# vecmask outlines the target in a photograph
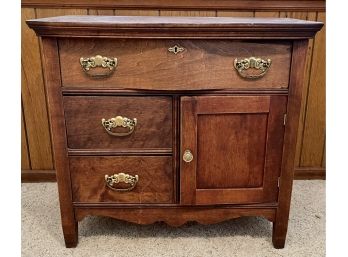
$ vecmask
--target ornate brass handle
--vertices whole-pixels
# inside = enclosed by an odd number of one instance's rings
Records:
[[[271,65],[271,59],[269,59],[265,60],[260,58],[254,57],[249,57],[251,58],[247,58],[239,60],[236,58],[234,61],[234,66],[235,68],[238,72],[241,77],[251,79],[256,79],[264,76],[270,67]],[[249,69],[252,68],[260,71],[260,73],[258,74],[247,74],[245,71]]]
[[[191,151],[189,150],[185,150],[184,154],[183,155],[183,160],[188,163],[190,163],[193,159],[193,155]]]
[[[114,71],[117,65],[117,58],[111,57],[113,58],[104,57],[100,55],[97,55],[93,57],[86,57],[88,58],[82,57],[80,59],[80,64],[84,72],[88,75],[92,77],[106,77],[111,75]],[[92,69],[90,68],[95,68],[97,67],[106,68],[110,72],[100,74],[96,73],[94,73],[88,72]]]
[[[123,173],[119,173],[109,176],[110,175],[105,175],[105,179],[106,185],[107,186],[111,189],[115,191],[122,191],[120,192],[131,191],[135,187],[139,179],[138,175],[133,176],[128,174]],[[121,183],[125,183],[130,185],[130,187],[126,188],[115,188],[114,185]]]
[[[116,117],[108,119],[109,120],[102,119],[102,124],[107,133],[113,136],[120,136],[118,137],[130,135],[134,130],[137,123],[137,119],[136,118],[130,119],[126,117],[118,116],[116,116]],[[112,132],[112,128],[115,128],[118,127],[128,128],[128,131],[126,132]]]

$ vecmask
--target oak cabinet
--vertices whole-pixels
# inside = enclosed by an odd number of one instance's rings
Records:
[[[76,247],[78,239],[78,222],[88,215],[106,216],[146,225],[160,220],[177,227],[191,220],[207,224],[244,216],[262,216],[273,223],[273,243],[276,248],[284,248],[289,213],[298,123],[308,40],[322,27],[322,23],[289,19],[180,17],[155,17],[61,16],[26,21],[41,38],[43,64],[59,193],[62,224],[66,247]]]

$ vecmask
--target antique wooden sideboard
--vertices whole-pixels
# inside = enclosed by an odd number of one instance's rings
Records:
[[[26,21],[41,38],[43,64],[60,201],[63,231],[67,247],[76,247],[78,222],[88,215],[103,215],[141,224],[163,221],[177,227],[188,221],[196,221],[207,224],[243,216],[263,216],[273,223],[273,243],[276,248],[284,248],[289,214],[298,124],[308,40],[322,27],[323,23],[291,19],[263,18],[100,16],[60,16]]]
[[[22,103],[22,136],[21,152],[22,182],[56,181],[47,109],[47,105],[43,75],[39,39],[27,25],[25,21],[31,19],[68,15],[105,15],[128,16],[177,16],[246,17],[291,18],[323,22],[324,26],[314,38],[309,40],[306,63],[299,125],[295,158],[295,179],[324,179],[326,173],[325,128],[325,94],[326,74],[325,70],[326,26],[325,0],[279,0],[275,1],[253,0],[189,0],[175,0],[171,1],[149,0],[140,1],[130,0],[107,1],[91,0],[21,0],[21,13],[22,83],[21,97]]]

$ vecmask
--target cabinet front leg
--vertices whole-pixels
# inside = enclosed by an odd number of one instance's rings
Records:
[[[286,239],[287,229],[287,221],[286,224],[277,223],[276,221],[274,222],[273,223],[273,230],[272,239],[273,245],[276,249],[280,249],[284,248]]]
[[[73,220],[70,224],[66,224],[62,225],[64,237],[66,247],[69,248],[74,248],[77,246],[78,240],[78,222],[74,221]]]

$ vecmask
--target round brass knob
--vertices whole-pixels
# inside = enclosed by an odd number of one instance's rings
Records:
[[[191,151],[189,150],[185,150],[184,154],[183,155],[183,160],[188,163],[192,161],[193,159],[193,155]]]

